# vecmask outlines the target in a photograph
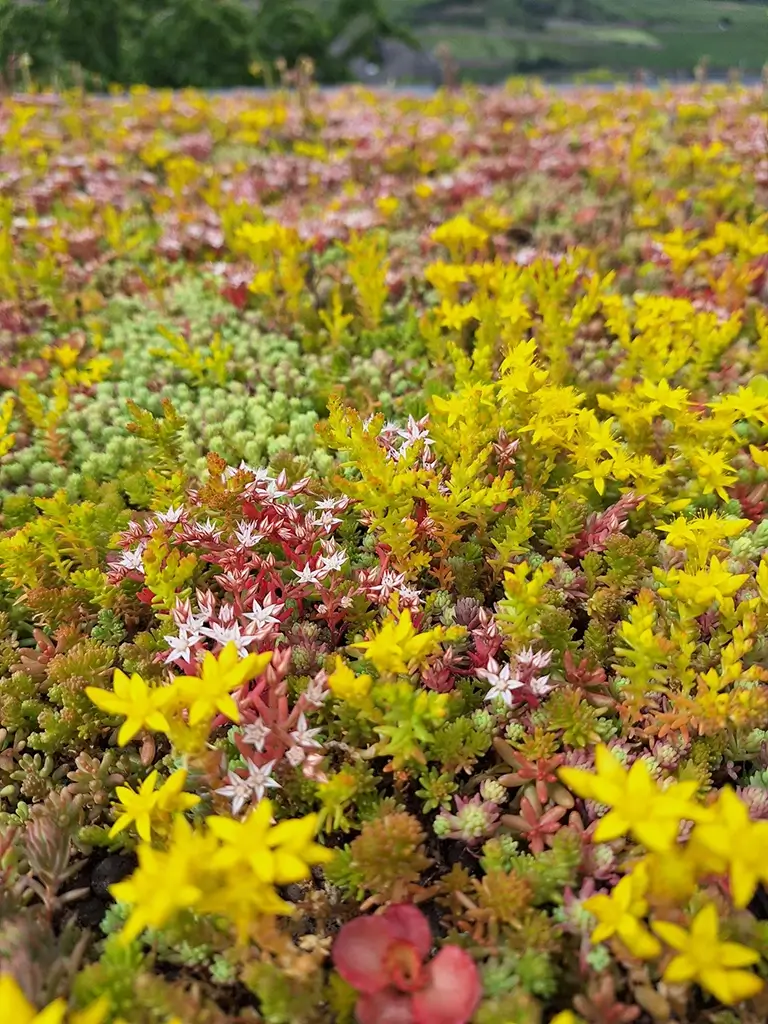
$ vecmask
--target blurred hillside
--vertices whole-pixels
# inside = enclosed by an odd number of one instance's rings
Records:
[[[597,68],[626,71],[642,68],[656,74],[690,73],[704,57],[714,72],[737,68],[746,73],[758,73],[768,59],[768,11],[764,0],[561,0],[382,0],[382,7],[395,22],[409,29],[425,50],[432,51],[440,44],[449,46],[465,76],[492,82],[511,73],[528,71],[566,75]]]

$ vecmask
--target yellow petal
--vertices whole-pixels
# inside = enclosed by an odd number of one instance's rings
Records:
[[[310,868],[301,857],[291,853],[282,851],[275,854],[275,871],[274,880],[279,884],[288,884],[304,880],[310,877]]]
[[[117,835],[129,826],[132,820],[129,815],[121,815],[112,826],[109,832],[109,837],[111,838]]]
[[[618,811],[610,811],[600,820],[593,834],[593,838],[595,842],[607,842],[625,835],[629,827],[629,823],[620,815]]]
[[[662,921],[654,921],[651,926],[654,932],[669,946],[673,949],[680,951],[684,950],[688,944],[688,934],[683,928],[670,922]]]
[[[754,950],[738,943],[729,942],[725,942],[718,945],[720,960],[723,967],[745,967],[758,963],[760,959],[760,955]]]
[[[625,767],[606,745],[602,744],[596,747],[595,752],[595,763],[597,773],[617,785],[623,786],[627,775]]]
[[[664,972],[663,977],[664,981],[673,984],[679,984],[692,980],[697,974],[697,966],[695,962],[685,955],[673,957]]]
[[[224,695],[218,699],[216,705],[218,710],[233,722],[239,723],[240,719],[240,712],[236,703],[232,697],[228,695]]]
[[[717,909],[713,903],[709,903],[704,906],[696,915],[693,920],[690,929],[692,937],[700,941],[707,942],[714,944],[717,942],[719,926],[719,922]]]
[[[35,1016],[35,1009],[27,1000],[22,990],[14,978],[8,974],[0,974],[0,1007],[4,1012],[4,1019],[13,1024],[31,1024]]]
[[[763,989],[763,982],[756,974],[746,971],[715,968],[701,972],[699,980],[702,987],[725,1005],[733,1005],[755,995]]]
[[[632,830],[634,837],[650,851],[659,853],[669,851],[676,841],[679,830],[679,822],[674,819],[660,819],[656,818],[648,821],[634,824]]]
[[[139,718],[127,718],[120,727],[117,740],[119,746],[125,746],[139,733],[143,726],[143,721]]]
[[[186,782],[187,774],[186,769],[179,769],[170,776],[163,784],[160,789],[160,793],[167,798],[180,794]]]
[[[140,793],[143,795],[147,795],[152,792],[153,792],[158,778],[158,770],[153,770],[142,783],[140,787]]]
[[[740,909],[747,907],[757,889],[758,879],[754,871],[741,860],[733,859],[731,866],[730,877],[731,893],[735,906]]]
[[[585,799],[592,799],[594,791],[595,777],[592,773],[579,769],[567,767],[561,767],[558,771],[558,775],[560,779],[567,788],[577,795]]]
[[[618,936],[631,954],[641,959],[651,959],[660,955],[662,948],[658,940],[635,919],[626,914],[622,919],[617,930]]]
[[[112,683],[114,692],[124,698],[128,698],[130,691],[130,681],[127,675],[119,669],[115,669],[113,675],[113,679]]]
[[[102,688],[96,687],[86,687],[85,692],[91,701],[101,710],[111,714],[123,714],[122,710],[125,706],[125,702],[114,693]]]
[[[597,925],[591,934],[590,939],[593,944],[597,944],[604,941],[611,937],[615,932],[615,927],[609,922],[604,922]]]
[[[144,842],[151,842],[151,820],[148,812],[145,812],[138,815],[136,819],[136,829],[139,836]]]
[[[62,1024],[67,1010],[66,1002],[62,999],[57,999],[36,1015],[33,1020],[33,1024]]]

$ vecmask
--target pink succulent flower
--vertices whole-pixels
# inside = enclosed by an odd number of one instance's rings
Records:
[[[428,922],[422,912],[412,905],[401,904],[390,907],[380,915],[357,918],[342,927],[333,949],[333,961],[340,975],[361,994],[355,1009],[359,1024],[467,1024],[479,1004],[481,993],[481,985],[476,965],[469,955],[457,946],[444,946],[431,961],[425,962],[432,945],[432,938]]]

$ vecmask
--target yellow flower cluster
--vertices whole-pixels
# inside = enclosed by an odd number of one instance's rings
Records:
[[[119,670],[115,670],[112,692],[96,687],[86,687],[86,694],[101,711],[125,717],[118,734],[118,743],[123,746],[145,729],[166,734],[179,752],[191,752],[200,749],[207,739],[213,719],[218,713],[236,724],[240,720],[239,710],[232,694],[263,671],[271,661],[272,651],[261,654],[252,653],[241,659],[234,644],[230,642],[217,657],[209,653],[204,658],[199,676],[175,677],[168,685],[152,686],[136,673],[129,678]]]
[[[136,792],[128,786],[120,786],[115,789],[120,801],[118,806],[120,813],[110,831],[110,837],[115,836],[131,825],[134,825],[139,836],[145,842],[151,841],[153,831],[157,833],[164,833],[172,821],[174,814],[187,810],[197,805],[201,801],[197,795],[182,793],[188,773],[183,769],[175,772],[156,790],[156,786],[159,776],[156,770],[150,773]]]
[[[745,968],[758,963],[759,953],[740,944],[720,940],[718,912],[714,903],[708,902],[692,916],[688,930],[664,916],[678,916],[677,906],[685,908],[697,890],[698,882],[714,875],[728,875],[734,907],[745,908],[761,883],[768,882],[768,867],[764,853],[768,839],[768,821],[751,821],[746,807],[728,786],[719,791],[716,802],[706,806],[694,799],[698,786],[697,782],[672,782],[664,788],[654,781],[644,760],[637,759],[628,771],[604,745],[597,748],[595,773],[563,766],[559,771],[561,781],[576,794],[608,807],[592,835],[595,842],[607,842],[628,834],[649,851],[608,894],[598,894],[586,900],[583,906],[598,919],[591,938],[596,944],[616,937],[634,957],[653,960],[663,953],[663,943],[677,954],[665,966],[664,979],[671,983],[696,982],[727,1006],[753,996],[762,989],[763,981]],[[682,821],[695,823],[686,843],[678,840]],[[655,913],[649,929],[644,920],[653,906]]]
[[[350,646],[363,652],[366,660],[370,661],[381,675],[394,674],[408,674],[414,672],[439,650],[442,643],[460,638],[466,633],[462,627],[448,627],[437,626],[421,634],[414,628],[409,610],[405,609],[398,618],[391,617],[386,620],[380,630],[369,640],[355,643]]]
[[[139,867],[129,878],[112,886],[111,891],[117,900],[130,906],[131,912],[122,933],[124,941],[132,940],[148,927],[159,928],[184,909],[219,916],[231,922],[243,940],[259,916],[291,914],[293,907],[278,895],[275,886],[303,881],[310,877],[310,866],[330,861],[332,853],[313,841],[317,828],[317,814],[272,824],[272,804],[265,799],[242,821],[210,815],[202,828],[193,828],[182,815],[176,815],[168,842],[164,848],[157,848],[145,841],[138,846]]]

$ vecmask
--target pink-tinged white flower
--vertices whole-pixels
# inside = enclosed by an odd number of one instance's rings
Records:
[[[514,674],[511,664],[505,664],[502,668],[494,658],[489,658],[486,669],[476,669],[475,673],[477,677],[486,681],[491,684],[484,698],[489,702],[500,698],[507,706],[511,706],[514,700],[513,695],[514,691],[524,687],[524,683]]]
[[[178,636],[166,635],[162,638],[169,644],[170,653],[166,657],[167,662],[193,661],[195,657],[194,647],[202,641],[203,637],[201,633],[196,631],[192,632],[182,629]]]
[[[407,608],[413,611],[417,610],[421,604],[421,591],[413,587],[407,586],[401,586],[398,592],[401,608],[405,609]]]
[[[321,744],[315,740],[315,736],[322,730],[318,728],[309,728],[305,715],[302,711],[298,719],[296,729],[289,734],[294,743],[303,747],[316,748],[320,748]]]
[[[174,622],[179,628],[179,630],[194,631],[199,629],[209,618],[208,614],[204,612],[192,612],[191,605],[189,599],[182,601],[178,600],[171,613]]]
[[[333,527],[341,523],[341,519],[335,516],[329,511],[322,512],[318,521],[318,524],[324,531],[329,532],[333,529]]]
[[[184,510],[183,506],[172,506],[164,513],[156,513],[154,517],[157,523],[164,524],[174,524],[180,522],[184,514]]]
[[[244,634],[238,624],[227,625],[215,623],[209,627],[202,627],[200,631],[204,636],[213,640],[224,647],[230,643],[235,643],[239,657],[245,657],[248,653],[248,646],[252,644],[257,640],[256,636]]]
[[[518,652],[515,657],[518,669],[529,669],[533,671],[538,671],[549,666],[551,662],[552,655],[552,651],[544,651],[534,652],[533,648],[529,647],[525,647]]]
[[[263,752],[266,741],[272,730],[259,718],[255,722],[244,725],[241,730],[241,734],[244,741],[255,749],[259,753]]]
[[[267,472],[263,470],[257,470],[253,468],[244,461],[241,461],[238,467],[234,467],[230,466],[226,467],[221,476],[222,481],[225,482],[237,475],[238,472],[247,472],[256,475],[260,472]]]
[[[302,480],[291,486],[287,485],[287,476],[283,470],[276,479],[264,468],[253,469],[248,466],[248,471],[253,474],[254,478],[248,489],[270,498],[279,498],[298,493],[306,487],[308,479]]]
[[[257,524],[253,522],[244,521],[239,523],[235,531],[235,537],[238,543],[238,549],[249,549],[255,547],[258,543],[264,539],[264,535],[258,532]]]
[[[383,603],[387,602],[394,591],[399,590],[405,583],[405,575],[391,570],[385,570],[382,574],[379,583],[371,588],[372,592],[378,595],[379,600]]]
[[[144,572],[143,553],[143,546],[133,551],[124,551],[116,563],[116,564],[130,571]]]
[[[554,687],[550,680],[550,675],[543,675],[533,679],[529,685],[530,690],[536,697],[541,698],[550,693]]]
[[[317,567],[327,574],[333,571],[339,571],[347,561],[347,553],[340,549],[327,556],[322,556]]]
[[[295,569],[291,570],[296,574],[297,582],[305,584],[318,584],[324,579],[327,573],[323,568],[319,566],[313,569],[308,563],[300,570]]]
[[[530,265],[536,259],[539,254],[535,247],[529,246],[524,246],[519,249],[513,257],[514,261],[519,265],[526,266]]]
[[[274,759],[262,766],[256,766],[252,761],[247,763],[247,775],[244,779],[236,771],[230,770],[227,775],[229,784],[216,790],[216,792],[232,801],[232,813],[237,814],[248,803],[254,800],[258,803],[264,796],[268,789],[281,788],[278,782],[270,777],[275,763]]]
[[[515,655],[515,675],[519,678],[523,685],[527,686],[536,697],[544,697],[553,689],[553,685],[549,682],[549,674],[541,674],[542,669],[548,667],[551,661],[552,651],[542,651],[536,652],[530,647],[526,647]]]
[[[409,416],[407,427],[398,429],[397,434],[404,439],[401,449],[401,453],[418,441],[422,441],[426,453],[435,441],[430,437],[427,427],[429,417],[425,416],[421,420],[416,421],[413,416]]]
[[[327,498],[315,502],[315,509],[319,511],[338,512],[346,510],[350,503],[350,499],[346,497],[340,498]]]
[[[231,801],[232,814],[237,815],[246,804],[250,802],[252,795],[252,786],[249,778],[243,778],[233,771],[229,771],[227,775],[229,784],[216,790],[215,792],[225,797]]]
[[[217,600],[213,593],[209,590],[203,591],[198,589],[196,593],[197,601],[203,621],[213,618],[216,611]]]
[[[233,604],[226,602],[220,606],[218,618],[221,624],[229,626],[235,623],[236,617]]]
[[[202,523],[195,524],[195,527],[198,540],[218,541],[221,536],[221,530],[214,521],[208,518]]]
[[[302,771],[304,777],[320,784],[326,783],[328,778],[322,767],[324,757],[323,753],[314,752],[306,753],[301,763]]]
[[[264,797],[266,790],[271,789],[277,789],[281,788],[280,784],[270,776],[276,762],[273,760],[261,766],[256,766],[253,762],[248,761],[247,768],[252,791],[257,802]]]
[[[320,707],[327,698],[329,693],[328,684],[328,675],[323,669],[315,675],[307,686],[304,692],[304,698],[307,703],[315,707]]]
[[[300,746],[292,746],[285,752],[285,758],[291,766],[295,768],[300,766],[306,759],[307,755],[305,750]]]
[[[250,611],[244,614],[244,617],[255,624],[260,629],[270,625],[279,625],[280,623],[277,613],[283,610],[284,603],[266,600],[262,603],[254,602]]]

